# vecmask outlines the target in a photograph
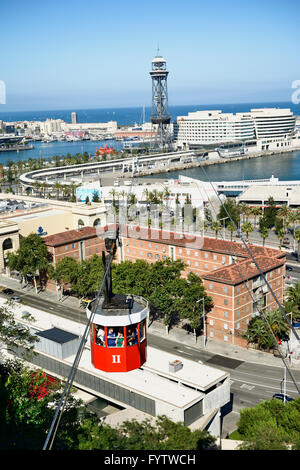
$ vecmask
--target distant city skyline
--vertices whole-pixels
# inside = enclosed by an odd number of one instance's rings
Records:
[[[158,44],[162,56],[166,59],[169,72],[168,87],[170,105],[245,103],[250,102],[289,102],[292,95],[292,82],[300,78],[298,62],[300,38],[298,23],[300,4],[295,0],[280,1],[276,0],[253,1],[249,4],[234,0],[226,2],[218,0],[210,4],[194,0],[183,3],[177,0],[161,2],[154,0],[149,5],[133,0],[129,5],[118,0],[111,4],[88,0],[84,3],[75,0],[70,4],[54,0],[50,3],[38,4],[32,0],[25,3],[17,0],[12,4],[6,3],[1,6],[1,21],[0,38],[2,45],[0,79],[6,84],[6,104],[0,104],[0,112],[24,110],[76,109],[151,106],[151,79],[149,75],[152,60],[156,54]]]

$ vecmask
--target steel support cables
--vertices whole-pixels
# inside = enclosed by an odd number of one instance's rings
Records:
[[[98,306],[104,284],[108,272],[112,261],[112,256],[111,256],[105,272],[103,276],[102,281],[95,300],[93,303],[92,311],[87,323],[81,340],[71,369],[63,392],[59,402],[46,439],[44,445],[43,450],[51,450],[57,433],[61,418],[67,402],[79,364],[81,359],[84,348],[87,341],[90,329],[96,310]]]
[[[67,403],[75,377],[78,368],[90,330],[101,296],[105,280],[110,268],[113,258],[113,247],[112,247],[109,260],[95,299],[93,303],[92,310],[87,323],[81,340],[72,366],[66,384],[59,402],[53,419],[50,426],[46,439],[44,443],[43,450],[51,450],[57,433],[63,412]],[[131,185],[128,194],[131,192],[133,186],[134,172],[134,167],[133,170]]]

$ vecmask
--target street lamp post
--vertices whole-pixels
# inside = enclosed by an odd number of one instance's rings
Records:
[[[225,220],[228,219],[229,219],[229,217],[225,217],[221,219],[220,220],[221,223],[223,220],[223,232],[224,240],[226,239],[225,228]]]
[[[203,342],[205,348],[206,344],[206,329],[205,312],[205,298],[203,297],[202,299],[198,299],[196,302],[197,305],[200,302],[202,302],[203,308],[203,333],[204,340]],[[194,308],[194,310],[196,306],[195,304]],[[195,337],[196,339],[196,334]]]
[[[204,296],[202,300],[203,304],[203,344],[205,348],[206,346],[206,316],[205,307]]]

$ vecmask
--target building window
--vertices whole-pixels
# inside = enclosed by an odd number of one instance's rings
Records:
[[[224,325],[224,329],[226,329],[227,331],[228,327],[228,324],[225,323]]]
[[[68,251],[68,245],[65,246],[65,251]]]
[[[228,318],[228,312],[226,311],[224,311],[224,318]]]
[[[240,329],[240,323],[237,323],[236,328],[239,329]]]
[[[213,290],[213,285],[211,284],[209,284],[209,290]]]
[[[214,337],[214,333],[212,332],[210,332],[210,337]]]
[[[209,323],[212,327],[214,323],[212,319],[210,319],[209,322]]]
[[[72,249],[75,249],[76,248],[76,244],[74,242],[72,245]]]
[[[199,265],[199,263],[197,262],[195,262],[195,266],[198,267]]]
[[[208,256],[208,253],[205,253],[205,257],[207,260]]]
[[[208,264],[205,264],[205,269],[208,269]]]
[[[224,305],[228,305],[228,300],[226,299],[224,299]]]
[[[228,336],[226,335],[224,335],[224,341],[228,342],[226,341],[228,341]]]
[[[147,257],[150,258],[152,258],[152,253],[147,253]]]
[[[225,294],[226,292],[227,294],[228,290],[227,285],[226,287],[225,285],[223,289]]]

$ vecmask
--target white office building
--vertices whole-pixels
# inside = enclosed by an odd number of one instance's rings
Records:
[[[252,150],[274,150],[283,147],[288,147],[293,146],[295,138],[296,118],[293,114],[290,109],[268,108],[262,108],[260,109],[253,109],[249,112],[232,114],[233,113],[223,113],[219,110],[209,111],[199,111],[190,113],[186,116],[179,116],[174,124],[174,138],[177,148],[182,149],[197,148],[203,146],[213,146],[217,147],[223,144],[251,145]]]
[[[200,111],[188,113],[188,116],[179,116],[173,127],[174,131],[173,135],[177,143],[178,148],[186,149],[195,146],[218,145],[224,143],[243,141],[250,140],[255,138],[254,122],[252,116],[236,115],[229,113],[224,114],[220,109],[213,111]]]

